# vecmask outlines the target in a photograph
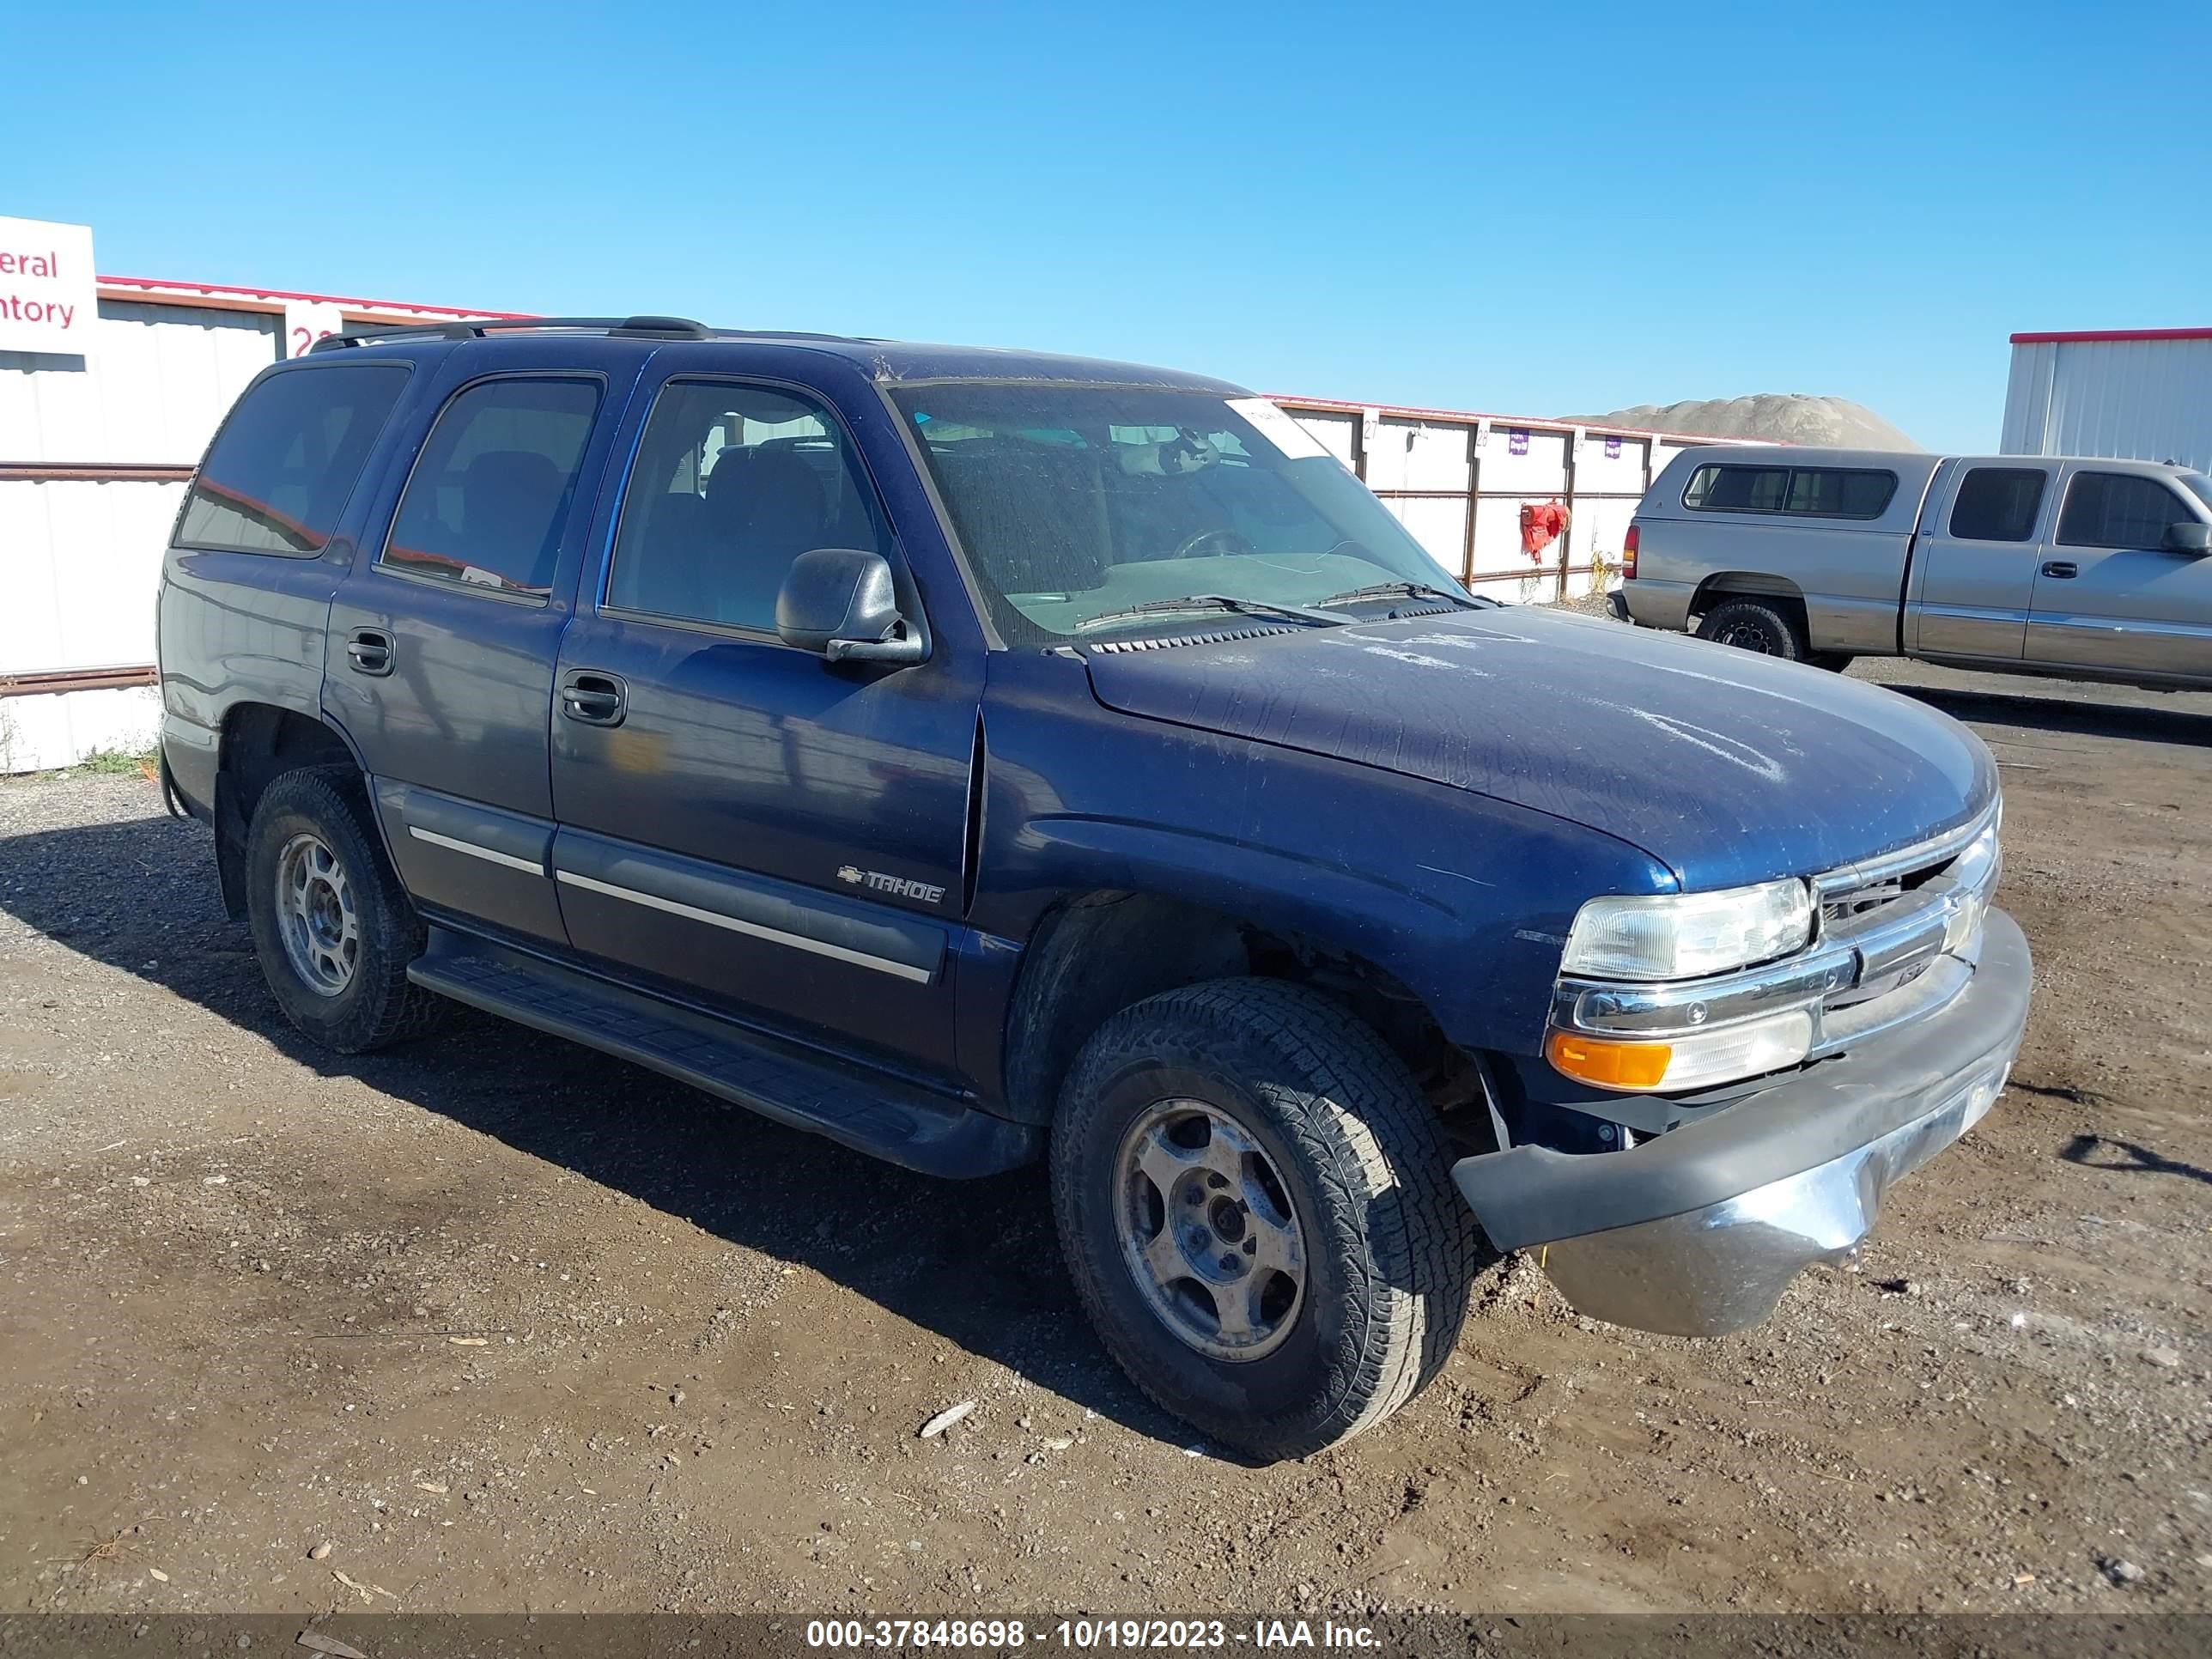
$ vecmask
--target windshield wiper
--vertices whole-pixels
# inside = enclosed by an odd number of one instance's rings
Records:
[[[1466,592],[1410,580],[1401,580],[1376,583],[1342,592],[1315,602],[1320,607],[1388,599],[1435,598],[1470,608],[1484,608],[1485,602]]]
[[[1139,619],[1158,614],[1218,609],[1245,613],[1279,617],[1318,625],[1337,626],[1345,623],[1346,617],[1316,608],[1284,605],[1218,594],[1194,594],[1178,598],[1153,600],[1091,617],[1075,624],[1074,631],[1081,631],[1118,622]]]

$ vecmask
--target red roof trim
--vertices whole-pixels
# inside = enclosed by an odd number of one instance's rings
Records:
[[[332,304],[363,310],[382,310],[412,314],[432,314],[463,319],[526,319],[534,313],[494,311],[302,292],[131,276],[102,275],[96,277],[96,283],[118,287],[234,297]]]
[[[2034,343],[2114,343],[2190,340],[2212,340],[2212,328],[2172,328],[2160,329],[2039,332],[2015,332],[2009,337],[2014,345]]]

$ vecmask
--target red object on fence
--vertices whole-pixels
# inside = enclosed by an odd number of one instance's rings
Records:
[[[1520,510],[1521,537],[1524,552],[1533,560],[1536,560],[1545,547],[1565,532],[1570,521],[1570,509],[1557,501],[1544,504],[1525,503]]]

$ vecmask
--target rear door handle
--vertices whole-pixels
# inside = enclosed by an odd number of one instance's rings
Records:
[[[2040,574],[2055,579],[2073,579],[2078,575],[2077,563],[2071,562],[2052,561],[2043,563],[2040,567]]]
[[[382,630],[365,628],[354,629],[348,636],[346,652],[354,671],[365,675],[380,677],[388,675],[392,672],[394,647],[391,636]]]
[[[582,723],[606,726],[620,726],[626,712],[627,687],[620,677],[599,671],[574,670],[564,674],[559,696],[562,712],[567,718]]]

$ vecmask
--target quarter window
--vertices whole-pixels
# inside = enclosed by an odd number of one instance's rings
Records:
[[[777,597],[793,562],[804,552],[829,546],[889,552],[882,517],[841,426],[820,404],[789,392],[724,383],[677,381],[664,388],[646,425],[622,513],[605,602],[608,608],[714,625],[774,632]]]
[[[364,468],[368,454],[405,386],[408,369],[400,364],[305,367],[271,375],[250,390],[225,423],[195,479],[179,517],[177,539],[183,546],[307,557],[323,550]]]
[[[2135,475],[2082,471],[2069,484],[2057,536],[2060,543],[2077,546],[2154,549],[2162,546],[2169,525],[2191,516],[2172,490],[2158,479]]]
[[[2033,536],[2048,474],[2041,468],[1977,467],[1967,471],[1961,481],[1949,520],[1948,532],[1954,538],[1990,542],[2026,542]]]
[[[1896,490],[1897,478],[1893,471],[1869,469],[1760,466],[1710,465],[1697,468],[1684,495],[1684,505],[1692,510],[1782,514],[1787,515],[1869,520],[1881,516]]]
[[[520,595],[543,597],[550,593],[560,544],[602,390],[597,380],[513,378],[479,382],[457,395],[439,416],[406,487],[381,562],[391,568]]]

